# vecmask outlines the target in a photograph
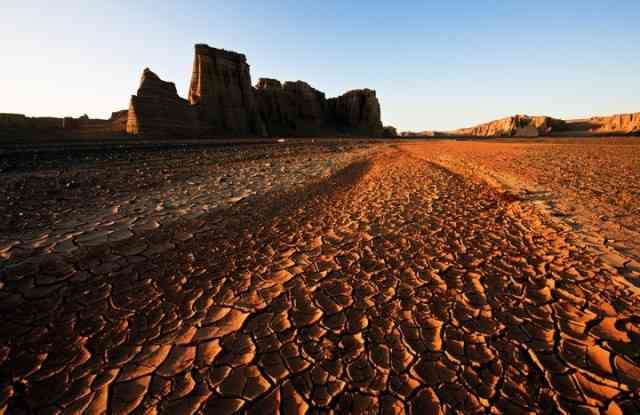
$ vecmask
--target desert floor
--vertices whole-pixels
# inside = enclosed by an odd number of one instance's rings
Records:
[[[531,140],[527,141],[405,141],[391,142],[307,141],[215,147],[197,144],[131,148],[4,148],[0,154],[0,397],[0,413],[322,413],[640,413],[640,139]]]

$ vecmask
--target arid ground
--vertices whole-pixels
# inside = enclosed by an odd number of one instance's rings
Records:
[[[331,413],[640,413],[640,139],[607,139],[500,141],[288,141],[284,143],[214,146],[197,143],[145,146],[72,147],[53,152],[45,147],[5,147],[0,158],[0,414],[111,413]]]

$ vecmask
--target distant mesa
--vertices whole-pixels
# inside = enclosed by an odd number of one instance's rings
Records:
[[[598,116],[585,119],[568,120],[566,130],[560,132],[565,135],[589,135],[596,134],[603,135],[607,134],[618,135],[626,135],[631,134],[636,135],[640,135],[640,113],[627,113],[625,114],[618,114],[611,116]]]
[[[380,105],[374,90],[366,89],[350,91],[340,97],[327,99],[324,94],[302,81],[282,83],[276,79],[262,78],[252,87],[249,67],[245,55],[197,43],[188,100],[178,97],[173,83],[163,81],[148,69],[144,71],[137,94],[131,97],[126,128],[127,133],[148,137],[168,137],[172,136],[191,137],[241,137],[245,136],[278,137],[359,136],[380,137],[385,133],[381,122]]]
[[[629,113],[575,120],[565,120],[544,116],[516,115],[482,124],[472,127],[443,132],[439,131],[403,132],[400,136],[409,137],[529,137],[552,136],[569,136],[573,137],[605,135],[640,135],[640,113]]]
[[[552,133],[566,128],[566,123],[562,120],[544,116],[515,115],[507,118],[497,120],[469,128],[465,128],[453,131],[454,134],[464,136],[501,137],[533,137],[551,135]]]
[[[96,138],[109,137],[116,135],[124,135],[126,132],[126,127],[128,116],[128,110],[114,111],[109,119],[91,119],[86,115],[77,118],[67,117],[62,118],[58,117],[28,117],[23,114],[0,113],[0,137],[5,136],[11,136],[17,132],[33,136],[62,137]]]

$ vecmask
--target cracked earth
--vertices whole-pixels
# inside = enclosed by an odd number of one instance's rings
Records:
[[[12,254],[20,242],[5,245],[0,285],[0,413],[114,413],[410,413],[611,413],[640,413],[640,300],[638,286],[606,255],[585,236],[528,201],[452,171],[431,161],[429,143],[407,146],[377,146],[337,164],[329,178],[310,173],[303,187],[287,187],[280,192],[262,192],[195,216],[190,215],[129,233],[126,238],[104,238],[88,245],[71,238],[74,249],[59,251],[46,243]]]

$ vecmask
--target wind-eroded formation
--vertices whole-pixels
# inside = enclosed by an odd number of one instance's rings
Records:
[[[406,132],[404,136],[457,136],[480,137],[527,137],[550,136],[584,136],[607,135],[640,135],[640,113],[628,113],[609,116],[598,116],[585,119],[565,120],[544,116],[516,115],[465,128],[445,132],[429,131],[418,133]]]
[[[380,119],[380,106],[374,90],[364,89],[350,91],[337,98],[326,99],[325,94],[302,81],[282,83],[273,79],[260,79],[256,87],[252,87],[249,68],[245,55],[200,44],[195,46],[195,56],[188,100],[180,98],[173,83],[163,81],[149,69],[144,70],[137,95],[132,96],[128,115],[127,132],[134,135],[151,136],[314,136],[341,135],[379,136],[392,133],[392,129],[384,129]]]

